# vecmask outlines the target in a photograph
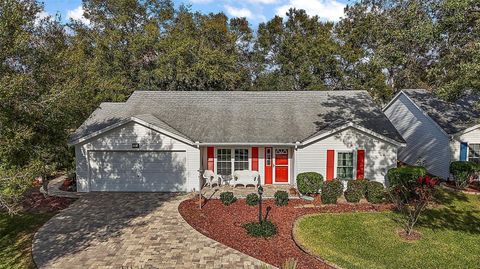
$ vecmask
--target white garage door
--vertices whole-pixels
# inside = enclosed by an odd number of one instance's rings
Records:
[[[180,151],[89,151],[90,177],[90,191],[97,191],[153,192],[173,192],[186,190],[186,152]]]

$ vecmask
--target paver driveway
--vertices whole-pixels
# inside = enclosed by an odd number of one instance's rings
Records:
[[[262,263],[251,257],[232,249],[204,236],[189,226],[178,213],[178,204],[186,197],[172,194],[144,193],[92,193],[81,198],[69,207],[48,221],[35,235],[33,246],[33,258],[39,268],[175,268],[255,268]]]

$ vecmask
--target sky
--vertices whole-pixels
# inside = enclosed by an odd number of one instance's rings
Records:
[[[288,9],[292,7],[305,10],[310,15],[318,15],[322,20],[337,21],[343,16],[343,8],[351,1],[347,0],[239,0],[174,0],[176,5],[184,4],[191,5],[192,10],[207,13],[211,13],[223,12],[230,17],[246,17],[251,24],[255,25],[269,20],[276,15],[284,16]],[[67,22],[70,18],[83,21],[89,23],[82,17],[83,11],[81,4],[81,0],[43,0],[45,11],[44,15],[51,15],[60,14],[63,21]]]

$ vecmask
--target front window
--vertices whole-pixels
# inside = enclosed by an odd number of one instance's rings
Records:
[[[235,149],[234,169],[235,171],[240,170],[248,170],[249,168],[248,149]]]
[[[217,174],[222,175],[231,175],[232,173],[231,154],[231,150],[229,149],[217,149]]]
[[[468,160],[475,163],[480,164],[480,144],[469,144],[468,147],[469,147],[469,151]]]
[[[353,165],[354,161],[353,160],[354,156],[352,152],[346,153],[339,152],[337,160],[338,160],[337,165],[337,177],[340,179],[353,179],[354,177],[353,173],[354,169]]]
[[[226,176],[227,175],[232,175],[232,168],[234,171],[241,170],[249,170],[249,149],[217,149],[217,157],[216,155],[217,161],[217,174]]]

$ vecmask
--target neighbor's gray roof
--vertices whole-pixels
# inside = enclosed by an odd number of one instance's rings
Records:
[[[242,91],[210,91],[206,92],[194,91],[137,91],[124,103],[103,103],[70,138],[73,141],[121,121],[134,117],[139,118],[149,123],[168,130],[191,140],[206,143],[292,143],[304,140],[314,134],[338,126],[339,122],[351,122],[404,144],[403,139],[391,123],[373,101],[366,91],[270,91],[266,92]]]
[[[456,102],[447,102],[437,97],[432,93],[423,89],[410,89],[402,91],[405,93],[426,113],[448,134],[454,134],[480,123],[480,111],[475,107],[480,101],[480,95],[471,93],[465,95]]]

